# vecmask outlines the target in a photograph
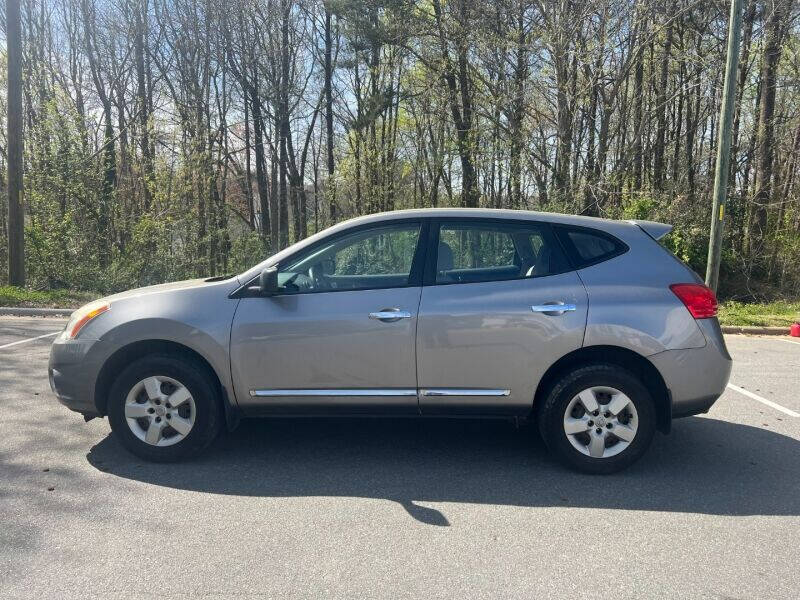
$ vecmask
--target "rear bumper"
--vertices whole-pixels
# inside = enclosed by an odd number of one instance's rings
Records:
[[[720,327],[717,319],[702,319],[697,322],[707,340],[705,347],[699,348],[665,351],[649,357],[653,365],[658,369],[664,380],[672,398],[672,418],[679,418],[707,412],[725,390],[731,373],[732,360],[727,351]]]
[[[673,402],[672,411],[672,417],[673,419],[691,416],[708,412],[721,394],[716,394],[708,397],[685,400],[676,405]]]
[[[88,416],[99,416],[100,412],[95,405],[94,397],[95,383],[102,363],[98,346],[103,343],[92,340],[65,340],[58,337],[51,347],[48,371],[50,385],[59,402],[72,410]]]

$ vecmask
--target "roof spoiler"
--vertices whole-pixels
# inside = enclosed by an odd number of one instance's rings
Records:
[[[640,228],[647,234],[655,240],[658,241],[672,231],[673,227],[672,225],[650,221],[644,220],[630,220],[628,221],[636,225]]]

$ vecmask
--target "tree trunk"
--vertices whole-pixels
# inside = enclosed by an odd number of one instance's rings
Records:
[[[669,79],[669,65],[673,34],[673,20],[670,15],[665,15],[669,20],[664,47],[664,52],[660,67],[660,76],[659,87],[657,91],[657,125],[656,138],[653,150],[653,187],[657,190],[661,190],[663,186],[665,165],[664,164],[667,111],[667,90]]]
[[[8,204],[8,284],[18,286],[25,286],[24,231],[23,190],[23,135],[22,102],[22,57],[20,0],[6,0],[6,39],[8,67],[7,114]]]
[[[264,243],[269,238],[271,243],[270,247],[272,251],[276,251],[278,243],[273,233],[274,224],[271,217],[270,206],[270,188],[267,180],[264,144],[264,120],[262,114],[262,107],[260,99],[258,81],[254,78],[250,100],[252,110],[255,147],[256,177],[259,199],[259,204],[261,216],[261,232]]]
[[[477,185],[477,175],[474,163],[474,134],[472,120],[472,103],[468,68],[467,43],[466,38],[468,34],[467,11],[467,0],[457,0],[459,30],[457,49],[458,72],[450,59],[450,54],[444,29],[441,4],[441,0],[433,0],[434,15],[436,19],[438,35],[444,65],[442,75],[447,86],[451,113],[456,130],[456,139],[462,173],[462,185],[461,204],[465,207],[478,207],[479,191]]]
[[[243,188],[248,209],[248,223],[251,230],[255,230],[255,214],[251,181],[251,146],[250,123],[250,101],[248,92],[245,90],[243,94],[244,124],[245,150],[245,172]]]
[[[511,113],[510,128],[511,139],[509,172],[511,193],[510,202],[510,207],[517,210],[523,206],[522,191],[522,157],[524,145],[523,120],[525,112],[525,82],[528,75],[527,60],[527,47],[525,31],[525,2],[520,1],[516,18],[516,41],[517,45],[515,54],[516,62],[514,69],[514,94]]]
[[[644,91],[643,87],[644,69],[644,48],[641,42],[645,35],[646,19],[642,16],[642,22],[638,39],[635,42],[637,46],[634,70],[634,83],[633,98],[634,106],[633,129],[634,140],[633,179],[632,188],[635,193],[642,190],[643,176],[643,117]]]
[[[98,202],[97,215],[97,229],[98,263],[101,268],[106,268],[110,262],[110,212],[113,201],[117,174],[115,143],[111,100],[107,92],[101,75],[96,46],[94,42],[94,33],[96,25],[94,19],[94,3],[90,9],[89,0],[83,0],[81,4],[85,36],[86,53],[93,79],[103,110],[104,132],[102,150],[102,161],[103,169],[102,186]]]
[[[280,74],[279,78],[277,126],[279,139],[280,187],[279,195],[280,209],[280,232],[279,236],[281,249],[289,245],[290,233],[288,209],[289,203],[288,161],[287,144],[287,139],[290,134],[289,125],[288,91],[289,81],[289,53],[288,40],[289,20],[291,8],[291,0],[281,0],[281,15]],[[297,210],[293,210],[293,217],[297,214]]]
[[[757,0],[748,0],[743,17],[743,26],[741,56],[738,68],[737,93],[733,126],[730,163],[728,179],[729,193],[728,212],[730,216],[733,246],[741,250],[743,237],[742,227],[744,210],[747,205],[743,193],[736,198],[733,193],[736,186],[736,178],[739,168],[740,130],[742,111],[742,101],[749,68],[749,61],[753,30],[757,5]]]
[[[327,184],[327,191],[329,206],[329,213],[331,225],[337,221],[335,172],[334,151],[332,85],[333,72],[332,55],[332,16],[326,1],[325,6],[325,17],[324,34],[325,40],[324,63],[324,86],[325,108],[326,144]]]
[[[138,118],[140,129],[140,146],[142,157],[143,182],[142,180],[144,211],[149,212],[152,201],[152,194],[151,187],[155,185],[153,169],[153,160],[149,133],[150,125],[149,107],[145,59],[145,53],[147,13],[147,0],[140,0],[135,8],[136,16],[136,30],[134,39],[137,85],[137,104]]]
[[[764,55],[764,62],[761,78],[762,89],[757,148],[758,160],[754,199],[755,211],[752,234],[750,240],[750,250],[751,258],[759,258],[755,256],[762,251],[767,231],[767,208],[772,196],[772,186],[773,166],[775,150],[774,127],[777,70],[782,51],[782,39],[784,2],[780,0],[773,0],[766,3],[767,16]]]
[[[569,93],[569,75],[568,48],[564,47],[556,50],[555,63],[556,80],[557,124],[557,140],[556,163],[554,174],[554,182],[556,190],[563,200],[569,195],[569,168],[572,151],[572,123],[573,117]]]

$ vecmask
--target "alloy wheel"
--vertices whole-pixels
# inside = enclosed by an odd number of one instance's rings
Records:
[[[636,435],[638,428],[638,415],[635,405],[629,397],[619,390],[605,386],[593,386],[582,391],[571,400],[566,409],[563,420],[564,433],[572,446],[584,455],[600,459],[618,455],[631,445]]]
[[[163,447],[179,443],[188,435],[194,426],[196,415],[195,403],[188,388],[173,378],[157,375],[142,379],[133,386],[126,397],[124,413],[128,427],[137,438],[150,445]]]

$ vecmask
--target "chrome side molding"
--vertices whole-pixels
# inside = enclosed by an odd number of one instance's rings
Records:
[[[346,389],[339,388],[335,389],[272,389],[250,390],[250,397],[284,397],[288,396],[299,397],[345,397],[349,396],[360,397],[380,397],[417,396],[417,390],[412,388],[364,389]]]
[[[270,389],[250,390],[250,397],[397,397],[422,396],[426,397],[445,396],[501,397],[510,395],[510,389],[455,388],[427,388],[423,389],[403,388],[369,389],[360,388],[352,389],[336,388],[338,389]]]
[[[419,390],[420,396],[430,397],[439,396],[467,396],[490,397],[510,396],[510,389],[504,389],[460,388],[427,388]]]

